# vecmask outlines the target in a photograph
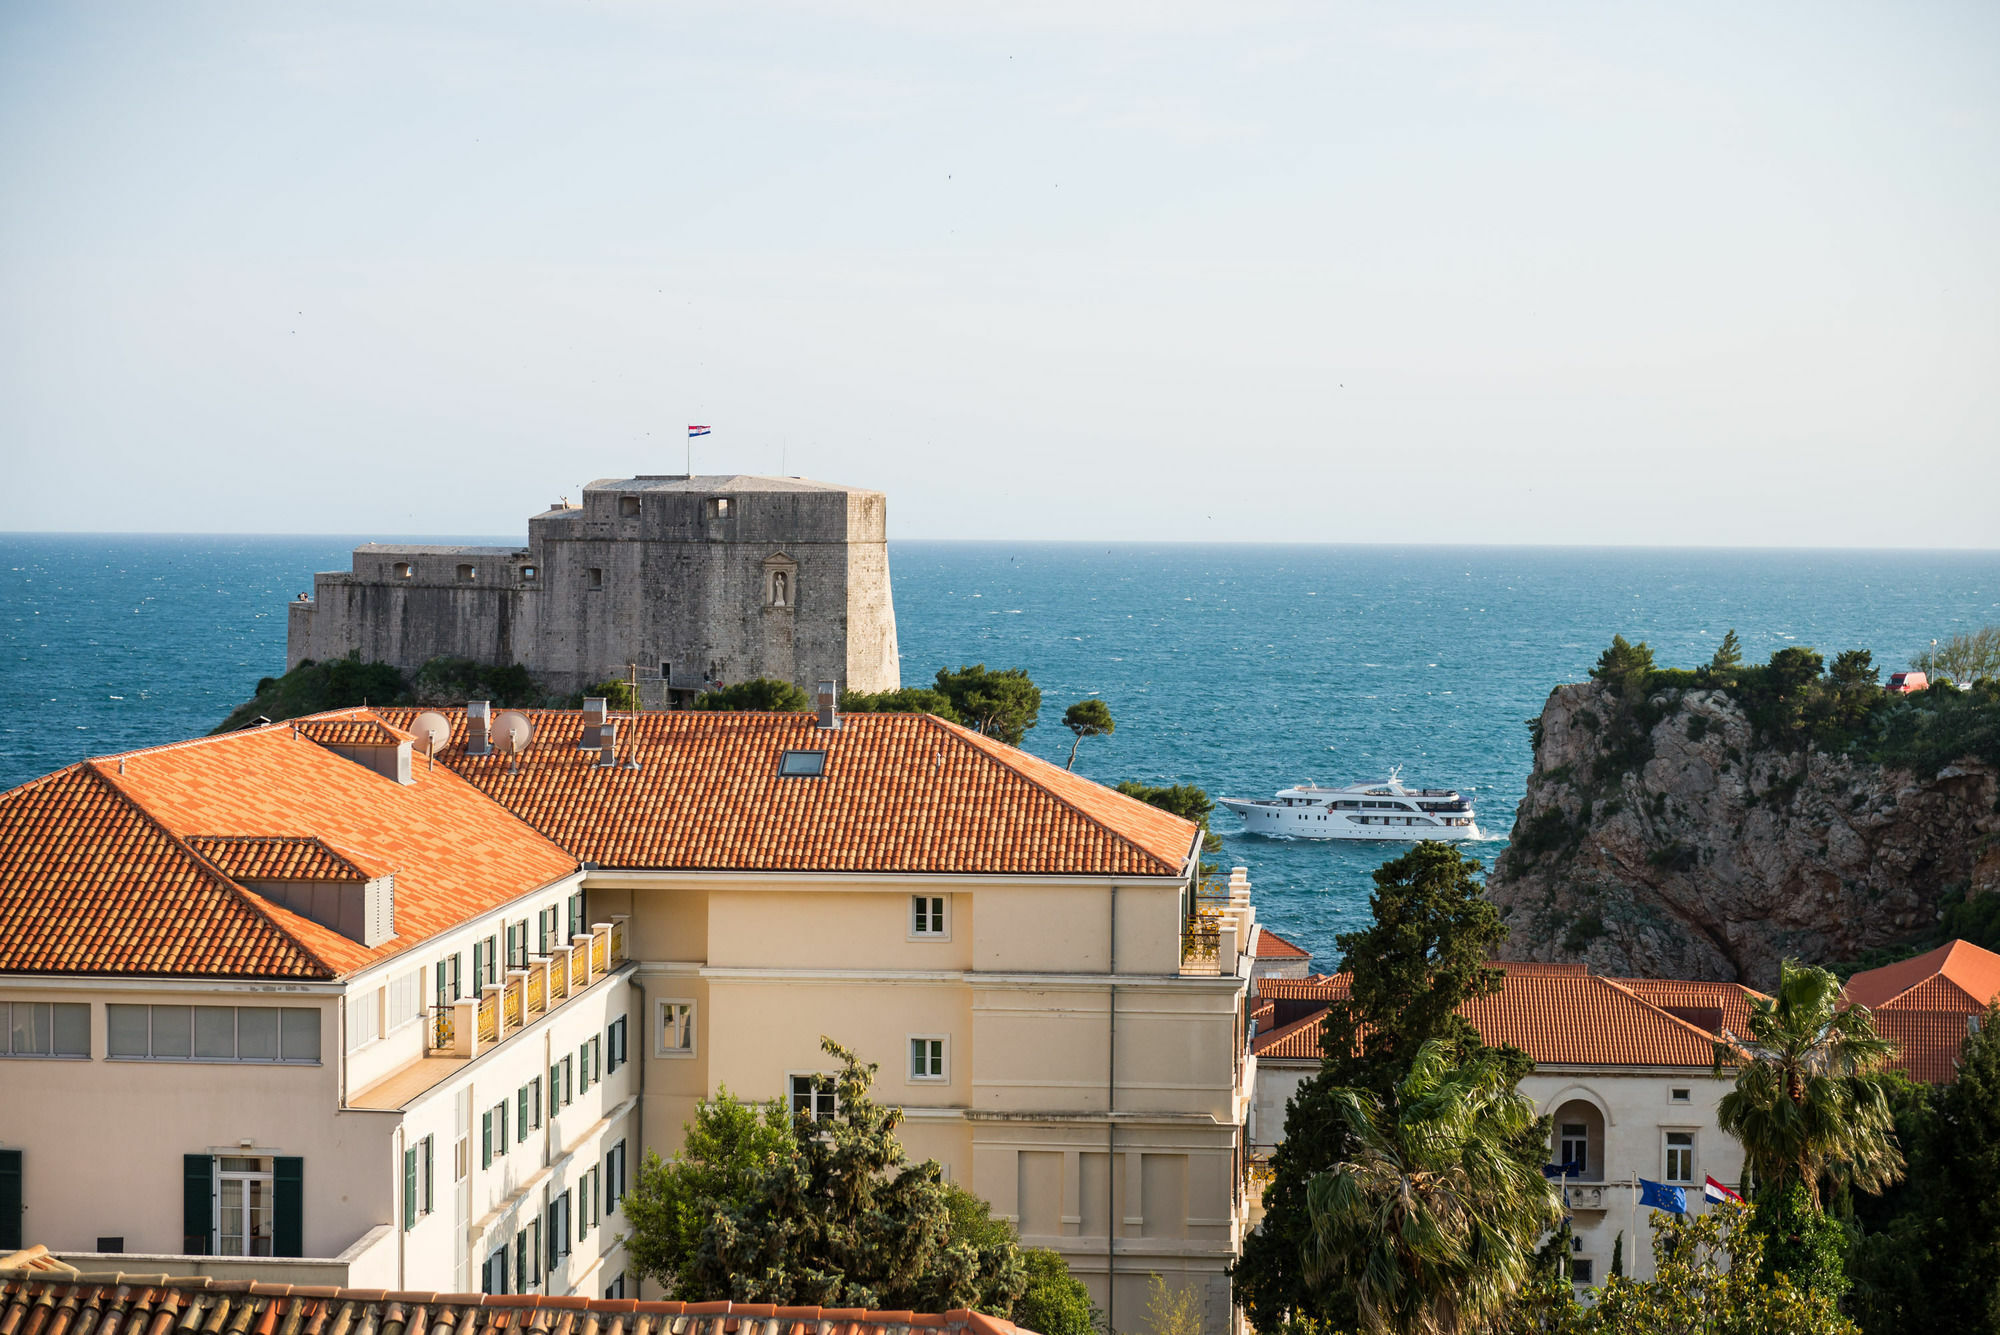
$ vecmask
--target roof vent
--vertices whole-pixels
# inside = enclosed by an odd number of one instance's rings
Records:
[[[470,756],[483,756],[493,754],[490,739],[491,710],[489,701],[478,700],[468,702],[466,709],[467,735],[464,754]]]
[[[599,757],[595,767],[604,768],[611,768],[616,766],[616,743],[617,725],[614,721],[604,723],[599,730]]]
[[[831,680],[824,680],[817,683],[816,696],[817,726],[822,729],[837,729],[841,726],[837,702],[837,684]]]
[[[602,746],[602,734],[608,723],[608,700],[604,698],[586,698],[583,702],[583,727],[579,737],[578,747],[582,750],[596,750]]]

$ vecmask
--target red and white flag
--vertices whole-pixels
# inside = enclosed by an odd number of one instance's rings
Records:
[[[1737,1192],[1719,1182],[1711,1176],[1705,1178],[1704,1197],[1710,1203],[1718,1203],[1726,1199],[1742,1203],[1744,1198]]]
[[[690,438],[706,435],[710,433],[710,427],[706,425],[689,424],[688,429],[688,433]]]

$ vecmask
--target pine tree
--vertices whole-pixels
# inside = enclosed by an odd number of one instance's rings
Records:
[[[1732,628],[1727,631],[1723,640],[1711,659],[1708,669],[1711,675],[1719,679],[1731,678],[1742,665],[1741,647],[1736,631]]]

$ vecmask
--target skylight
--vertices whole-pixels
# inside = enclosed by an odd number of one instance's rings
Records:
[[[823,775],[826,755],[825,750],[788,750],[782,753],[779,770],[780,777],[817,777]]]

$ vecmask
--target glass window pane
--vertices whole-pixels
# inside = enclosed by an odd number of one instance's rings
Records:
[[[141,1005],[107,1004],[107,1040],[108,1054],[113,1057],[144,1057],[148,1055],[148,1025],[149,1007]]]
[[[318,1011],[305,1008],[286,1008],[281,1011],[282,1025],[282,1060],[316,1062],[320,1057],[320,1020]]]
[[[257,1178],[248,1183],[250,1194],[249,1205],[251,1244],[249,1254],[259,1256],[272,1256],[273,1231],[272,1226],[272,1181],[268,1178]]]
[[[262,1006],[237,1007],[238,1043],[238,1055],[241,1060],[274,1061],[279,1056],[278,1008]]]
[[[15,1055],[47,1055],[50,1050],[50,1027],[49,1004],[15,1002],[12,1006],[12,1050]]]
[[[153,1006],[152,1011],[152,1053],[155,1058],[189,1058],[192,1054],[192,1006]]]
[[[90,1006],[86,1003],[58,1003],[53,1006],[55,1055],[60,1056],[90,1057]]]
[[[194,1009],[195,1034],[194,1055],[200,1058],[230,1060],[236,1058],[235,1007],[198,1006]]]
[[[219,1184],[221,1227],[219,1252],[223,1255],[244,1255],[244,1213],[243,1208],[244,1182],[240,1179],[225,1178]]]

